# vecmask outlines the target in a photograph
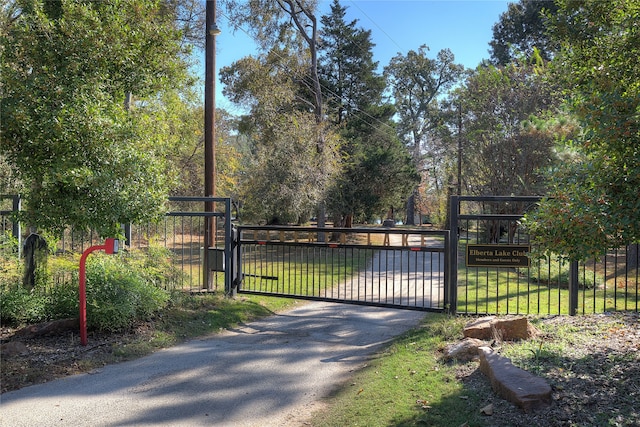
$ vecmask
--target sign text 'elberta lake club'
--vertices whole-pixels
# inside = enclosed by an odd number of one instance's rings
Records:
[[[530,245],[520,245],[476,244],[468,244],[466,254],[466,263],[467,267],[529,267],[529,259],[527,255],[530,250]]]

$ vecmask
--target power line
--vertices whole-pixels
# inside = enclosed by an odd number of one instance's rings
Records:
[[[365,112],[366,111],[361,110],[354,106],[350,106],[352,110],[358,113],[361,120],[367,125],[371,127],[371,129],[375,129],[376,127],[374,123],[392,130],[394,130],[392,126]],[[329,96],[332,96],[338,99],[342,99],[339,95],[332,91],[324,85],[321,84],[321,86],[323,93]],[[283,64],[274,64],[278,67],[283,71],[287,72],[292,73],[292,70],[288,68]],[[238,27],[239,30],[249,37],[253,39],[254,38],[251,34],[241,27]],[[223,12],[219,12],[219,16],[223,17],[229,22],[229,17],[225,14]],[[277,52],[273,52],[278,58],[284,60],[285,58]],[[361,119],[363,116],[371,120],[371,121]],[[308,75],[303,78],[307,79]],[[360,48],[365,51],[363,47]],[[309,87],[310,91],[311,89],[310,85]]]
[[[370,17],[366,13],[366,12],[359,7],[354,0],[350,0],[350,3],[354,6],[368,19],[394,44],[402,51],[403,49],[387,32]]]

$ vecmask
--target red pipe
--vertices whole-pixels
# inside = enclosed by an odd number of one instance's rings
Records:
[[[81,345],[86,346],[88,341],[87,336],[87,326],[86,303],[86,260],[89,254],[97,250],[105,250],[105,253],[109,254],[118,253],[118,244],[116,239],[112,238],[107,238],[104,245],[100,245],[92,246],[86,249],[81,256],[79,267],[79,312],[80,334]]]

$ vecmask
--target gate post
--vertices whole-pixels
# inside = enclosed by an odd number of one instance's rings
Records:
[[[232,247],[233,252],[235,260],[234,263],[234,270],[232,279],[233,281],[233,287],[235,294],[240,288],[241,290],[243,276],[242,269],[241,255],[242,251],[241,242],[241,227],[234,227],[234,233],[233,231],[234,241]]]
[[[450,211],[449,215],[450,219],[449,230],[449,249],[448,264],[445,268],[449,275],[448,294],[445,290],[445,308],[448,304],[448,309],[449,313],[455,315],[457,312],[457,285],[458,251],[458,242],[459,238],[458,229],[459,201],[459,196],[453,195],[450,199]]]
[[[18,240],[18,257],[21,258],[22,254],[22,237],[21,226],[20,221],[15,218],[12,221],[12,236]],[[18,213],[21,209],[21,198],[20,194],[12,196],[12,209],[14,214]]]
[[[224,199],[225,205],[225,213],[224,217],[225,225],[225,235],[224,250],[225,266],[224,270],[225,284],[225,293],[227,296],[234,297],[237,295],[237,288],[235,285],[235,272],[237,268],[238,262],[236,255],[235,246],[237,243],[237,228],[233,226],[232,222],[231,203],[231,199],[229,198]]]

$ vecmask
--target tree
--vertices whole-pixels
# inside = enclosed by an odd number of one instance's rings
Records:
[[[0,152],[16,170],[25,187],[26,219],[31,225],[56,232],[67,226],[95,228],[102,236],[117,235],[120,223],[150,219],[159,213],[166,196],[167,183],[162,164],[162,136],[154,132],[154,116],[140,102],[134,111],[127,111],[123,102],[127,93],[134,93],[139,100],[151,99],[169,82],[176,84],[187,81],[186,52],[172,18],[162,14],[158,3],[153,1],[128,2],[115,0],[110,2],[38,1],[20,2],[20,13],[2,36],[3,53],[0,116],[2,131],[0,135]]]
[[[320,36],[319,63],[319,74],[322,87],[326,93],[327,115],[332,123],[339,126],[353,118],[366,116],[368,108],[381,106],[383,93],[386,88],[384,77],[376,73],[378,63],[373,60],[373,50],[374,45],[371,40],[371,32],[356,27],[357,21],[345,22],[346,8],[341,6],[338,0],[334,0],[330,14],[321,17],[322,29]],[[386,105],[386,113],[390,115],[394,113],[393,109],[390,105]]]
[[[247,3],[230,0],[226,2],[228,15],[237,29],[246,24],[248,29],[264,52],[280,45],[306,47],[308,55],[308,76],[300,82],[306,84],[312,98],[310,105],[313,110],[316,121],[320,124],[324,121],[322,92],[318,74],[317,53],[318,25],[315,13],[317,5],[315,0],[258,0]],[[318,151],[322,152],[322,133],[318,132]]]
[[[324,198],[324,190],[336,167],[336,142],[329,132],[325,138],[323,155],[319,155],[316,144],[317,124],[314,113],[302,107],[306,104],[301,92],[300,79],[306,75],[305,56],[275,46],[270,52],[253,57],[245,57],[220,71],[220,77],[225,86],[224,92],[231,101],[250,107],[251,113],[240,120],[239,131],[242,136],[248,139],[249,151],[246,161],[246,170],[251,171],[240,178],[244,219],[274,223],[298,222],[305,221],[312,216],[315,205]]]
[[[498,22],[493,27],[493,39],[489,42],[490,48],[491,62],[495,65],[505,65],[517,59],[521,56],[532,57],[535,48],[545,61],[551,60],[558,49],[557,43],[548,36],[545,16],[550,16],[556,14],[557,6],[554,0],[521,0],[517,3],[509,3],[507,11],[501,14]]]
[[[170,88],[158,95],[156,99],[148,101],[145,110],[152,111],[155,122],[155,133],[162,136],[161,146],[155,147],[166,154],[165,176],[172,178],[168,194],[181,196],[201,194],[204,186],[204,163],[203,108],[200,97],[194,88]],[[216,148],[218,155],[216,159],[216,184],[217,194],[221,197],[234,197],[240,161],[239,154],[232,134],[235,130],[237,120],[224,110],[217,110],[216,115]]]
[[[335,183],[327,193],[328,207],[333,216],[334,226],[350,226],[354,218],[361,221],[383,215],[386,210],[398,207],[398,203],[408,196],[416,181],[417,174],[405,147],[398,139],[391,119],[395,112],[393,106],[382,101],[385,88],[385,78],[375,72],[378,64],[373,59],[371,32],[357,28],[357,21],[345,22],[346,9],[334,0],[330,14],[321,17],[322,28],[319,55],[319,75],[327,101],[327,115],[342,137],[341,152],[344,166]]]
[[[315,16],[316,0],[283,0],[271,1],[261,0],[248,2],[227,1],[227,14],[236,27],[246,26],[263,50],[271,55],[279,51],[288,56],[304,60],[305,74],[294,73],[298,87],[295,96],[297,111],[312,112],[315,122],[315,148],[317,158],[313,163],[326,170],[320,170],[315,186],[320,189],[318,196],[318,227],[324,226],[325,212],[325,193],[334,170],[330,166],[333,162],[334,151],[327,140],[332,138],[328,133],[324,111],[323,95],[318,73],[318,24]]]
[[[464,66],[454,63],[454,56],[447,48],[437,53],[436,59],[427,58],[428,47],[423,45],[416,51],[410,50],[406,56],[400,54],[396,55],[384,69],[384,73],[391,88],[398,114],[398,134],[409,148],[417,169],[421,172],[431,168],[426,163],[430,148],[430,139],[441,122],[441,115],[438,97],[444,94],[463,76]],[[414,224],[415,210],[415,189],[407,203],[407,224]]]
[[[553,34],[562,47],[556,62],[558,74],[565,88],[571,109],[583,127],[582,134],[573,139],[573,144],[585,156],[580,161],[566,165],[552,177],[552,191],[536,212],[526,218],[532,234],[551,252],[574,259],[581,259],[602,254],[608,249],[640,241],[640,199],[637,192],[640,187],[640,82],[640,63],[636,60],[640,54],[640,2],[629,0],[606,2],[590,0],[580,1],[559,1],[559,10],[552,23]]]
[[[478,195],[538,195],[545,193],[545,181],[543,172],[553,164],[555,156],[554,151],[557,127],[552,120],[546,120],[546,116],[557,113],[559,100],[554,87],[540,67],[533,65],[512,63],[504,67],[479,66],[468,78],[463,88],[459,90],[455,103],[462,107],[463,162],[462,167],[466,191]]]
[[[247,173],[241,181],[242,185],[243,218],[270,224],[303,223],[308,221],[312,216],[324,189],[316,184],[323,179],[322,173],[328,168],[317,162],[327,158],[318,156],[315,145],[308,142],[315,136],[316,126],[314,115],[305,112],[294,111],[286,114],[274,114],[265,122],[256,127],[253,134],[252,154]]]

